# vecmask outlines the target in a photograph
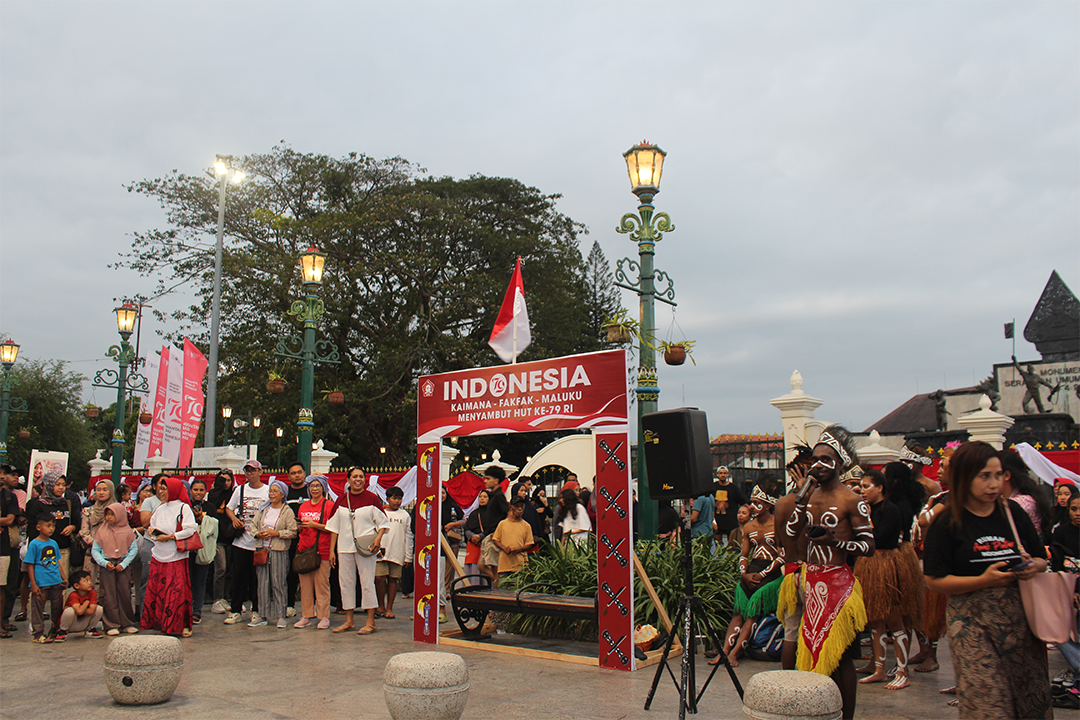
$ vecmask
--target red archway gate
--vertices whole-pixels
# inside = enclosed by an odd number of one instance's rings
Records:
[[[527,432],[558,429],[593,429],[596,446],[596,478],[599,604],[599,666],[625,670],[634,670],[633,637],[633,494],[629,475],[628,402],[625,351],[615,350],[424,376],[418,379],[418,423],[414,639],[421,642],[438,643],[438,580],[442,572],[439,546],[442,439],[446,437]]]

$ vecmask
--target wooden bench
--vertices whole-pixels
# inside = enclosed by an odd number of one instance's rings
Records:
[[[452,610],[464,637],[471,639],[484,637],[482,630],[490,612],[504,612],[564,618],[576,620],[599,620],[597,598],[556,595],[529,591],[530,588],[545,587],[542,583],[531,584],[517,590],[491,588],[489,579],[482,575],[467,575],[452,582],[450,594]],[[475,578],[480,579],[483,584],[475,585],[469,581]]]

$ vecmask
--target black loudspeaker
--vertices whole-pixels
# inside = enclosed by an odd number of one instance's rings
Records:
[[[712,460],[705,412],[692,408],[681,408],[645,414],[641,418],[644,440],[644,449],[650,496],[654,499],[681,499],[692,498],[712,493]]]

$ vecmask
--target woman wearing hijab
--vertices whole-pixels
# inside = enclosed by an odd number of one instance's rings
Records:
[[[511,497],[522,497],[525,501],[524,512],[522,519],[530,525],[534,538],[534,543],[541,541],[544,537],[544,522],[529,496],[528,486],[523,482],[517,482],[512,488]],[[534,549],[539,546],[534,545]]]
[[[154,543],[141,616],[141,628],[156,629],[166,634],[190,637],[192,633],[192,600],[187,551],[178,550],[176,541],[189,538],[197,532],[197,525],[192,509],[181,499],[185,494],[183,484],[177,478],[165,477],[163,483],[166,489],[165,501],[154,510],[149,520],[148,535]]]
[[[107,635],[118,635],[121,630],[130,633],[138,632],[131,602],[132,580],[131,564],[138,557],[138,543],[135,532],[129,525],[127,511],[123,504],[114,502],[103,510],[103,519],[94,536],[91,548],[91,555],[96,567],[100,567],[99,580],[101,602],[104,612],[103,622]]]
[[[268,618],[277,617],[277,628],[282,629],[288,626],[286,618],[286,585],[290,562],[288,553],[292,538],[297,537],[297,522],[292,509],[287,505],[288,485],[280,480],[275,479],[269,483],[268,494],[269,499],[256,514],[253,521],[253,535],[256,541],[256,549],[268,549],[268,558],[266,562],[255,567],[259,598],[263,612],[261,617],[253,614],[249,627],[266,626]]]
[[[295,629],[307,627],[317,618],[318,622],[317,629],[328,629],[330,625],[330,545],[331,537],[326,526],[335,510],[335,505],[328,497],[329,493],[328,478],[324,475],[312,475],[307,478],[308,500],[300,504],[298,511],[299,540],[297,546],[298,554],[318,545],[317,550],[321,560],[318,570],[299,575],[301,595],[302,618],[294,624]]]
[[[104,522],[106,508],[116,501],[113,487],[111,481],[102,479],[93,484],[92,503],[81,510],[81,529],[79,535],[85,549],[85,557],[83,569],[89,570],[95,587],[99,587],[98,578],[98,565],[94,562],[90,551],[94,541],[95,535]]]
[[[70,570],[69,564],[72,540],[78,538],[81,522],[81,509],[76,495],[67,493],[67,484],[65,476],[58,472],[48,472],[43,475],[40,482],[41,495],[28,501],[25,515],[28,521],[28,527],[33,527],[40,515],[47,515],[55,521],[55,529],[52,538],[57,544],[60,551],[60,563],[65,577],[69,576]]]

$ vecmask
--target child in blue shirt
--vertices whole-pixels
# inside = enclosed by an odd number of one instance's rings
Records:
[[[63,591],[66,584],[66,577],[60,562],[60,553],[58,545],[52,538],[55,527],[55,519],[46,515],[40,515],[36,523],[37,537],[29,542],[24,560],[28,567],[31,590],[33,595],[31,623],[34,643],[52,643],[58,631],[63,609]],[[48,635],[44,635],[44,621],[43,614],[46,597],[50,602],[52,627]]]

